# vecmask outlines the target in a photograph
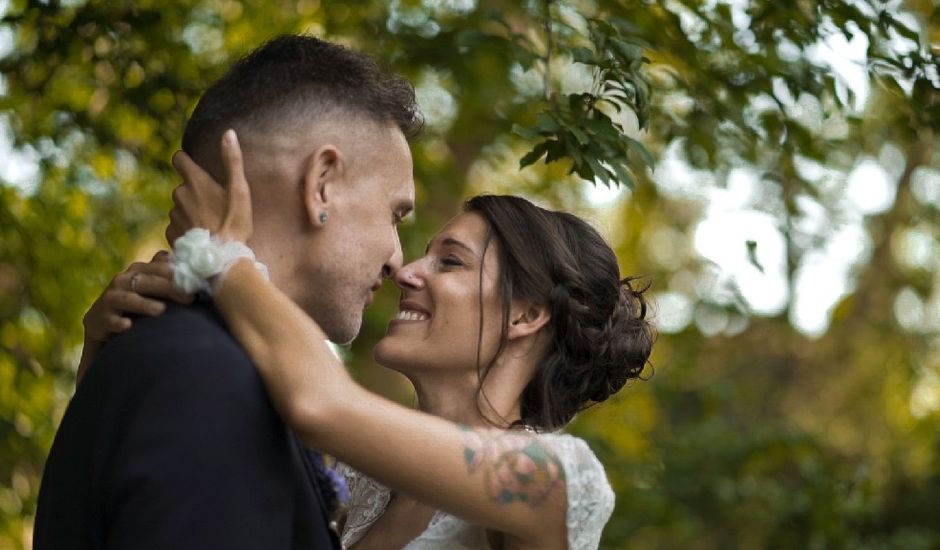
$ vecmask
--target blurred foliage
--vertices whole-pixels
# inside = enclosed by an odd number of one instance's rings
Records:
[[[38,175],[0,183],[0,548],[28,547],[40,469],[73,386],[83,311],[115,272],[159,247],[174,176],[168,162],[199,93],[235,58],[278,32],[311,32],[360,49],[415,82],[429,122],[427,135],[413,145],[419,214],[402,235],[406,255],[414,257],[465,196],[482,191],[518,193],[586,215],[607,231],[627,272],[649,276],[657,297],[681,296],[688,318],[661,335],[654,356],[655,376],[582,415],[573,426],[601,455],[618,495],[618,506],[604,536],[604,548],[937,548],[940,544],[940,204],[938,57],[940,10],[931,0],[778,1],[610,0],[501,1],[445,0],[350,1],[126,0],[7,0],[0,28],[0,121],[9,126],[17,153],[4,163],[38,162]],[[770,220],[782,239],[786,304],[770,311],[753,309],[726,268],[701,255],[697,237],[711,205],[743,166],[759,176],[745,208]],[[807,336],[796,321],[800,277],[839,231],[855,223],[862,227],[843,298],[832,309],[827,330]],[[370,351],[396,306],[395,292],[386,288],[368,313],[362,336],[345,353],[364,383],[408,402],[400,378],[372,365]],[[870,161],[885,167],[894,197],[888,206],[861,217],[846,206],[851,171]],[[826,44],[841,37],[866,51],[857,68],[870,88],[866,101],[829,67]],[[724,242],[761,273],[775,269],[766,262],[767,241]],[[630,188],[604,208],[590,204],[583,179]],[[664,162],[685,165],[685,184]]]

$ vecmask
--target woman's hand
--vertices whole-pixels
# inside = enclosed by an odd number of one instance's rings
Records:
[[[95,301],[82,319],[85,333],[84,346],[77,376],[80,381],[85,371],[94,359],[103,344],[113,336],[131,328],[132,322],[128,315],[158,316],[165,310],[164,300],[185,304],[192,303],[193,297],[175,289],[167,251],[161,251],[156,254],[149,263],[134,263],[123,272],[115,276],[103,292]]]
[[[166,232],[167,241],[171,243],[191,228],[206,228],[214,235],[227,240],[246,242],[252,234],[252,217],[250,191],[244,172],[242,153],[234,130],[227,130],[222,137],[220,148],[226,179],[224,186],[218,183],[183,151],[178,151],[172,159],[173,165],[184,181],[173,193],[174,208],[170,212],[171,223]]]

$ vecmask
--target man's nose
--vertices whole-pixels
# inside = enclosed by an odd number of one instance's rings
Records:
[[[403,253],[397,230],[394,233],[394,251],[392,255],[383,267],[381,275],[382,275],[383,279],[389,279],[394,277],[397,271],[401,269],[403,264]]]

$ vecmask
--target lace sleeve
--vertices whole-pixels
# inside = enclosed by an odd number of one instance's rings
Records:
[[[384,512],[390,499],[390,493],[388,489],[344,463],[340,462],[336,468],[337,472],[345,478],[350,493],[350,497],[347,505],[346,517],[341,535],[342,548],[348,548],[360,540],[368,529]]]
[[[564,434],[546,434],[543,435],[562,463],[566,479],[567,503],[566,521],[569,550],[593,550],[598,547],[603,529],[610,517],[614,507],[614,495],[602,465],[583,439]]]
[[[359,472],[341,461],[337,461],[334,468],[337,473],[343,477],[351,494],[355,492],[360,476]]]

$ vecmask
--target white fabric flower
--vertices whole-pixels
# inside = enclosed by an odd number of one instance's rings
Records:
[[[218,273],[222,266],[222,258],[220,252],[212,247],[207,247],[194,250],[189,260],[189,264],[193,272],[197,275],[203,278],[208,278]]]
[[[211,293],[210,278],[223,274],[238,258],[248,258],[254,261],[256,267],[267,279],[268,273],[266,266],[256,261],[253,251],[246,244],[236,241],[224,242],[210,234],[209,230],[202,228],[194,228],[189,230],[175,241],[171,261],[174,278],[174,285],[180,290],[187,293],[202,291]]]

